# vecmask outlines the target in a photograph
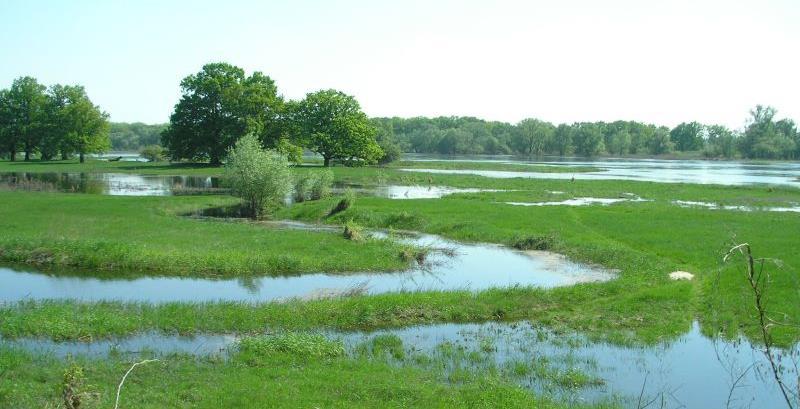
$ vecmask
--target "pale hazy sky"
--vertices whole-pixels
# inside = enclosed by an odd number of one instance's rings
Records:
[[[226,61],[250,71],[259,70],[272,77],[286,98],[301,98],[306,92],[331,87],[356,96],[370,116],[464,115],[514,122],[529,116],[556,122],[632,119],[671,126],[690,120],[741,127],[750,108],[759,103],[776,106],[780,115],[800,121],[800,0],[711,0],[389,1],[74,1],[1,0],[0,5],[0,87],[8,87],[17,76],[30,75],[45,83],[76,83],[84,85],[93,101],[110,113],[113,121],[166,122],[179,96],[179,81],[208,62]]]

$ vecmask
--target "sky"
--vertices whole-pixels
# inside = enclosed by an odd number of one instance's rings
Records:
[[[111,115],[112,121],[166,123],[180,96],[179,81],[208,63],[223,61],[242,67],[248,73],[259,70],[274,79],[283,97],[296,100],[315,90],[334,88],[356,97],[369,116],[470,116],[510,122],[532,117],[554,122],[635,120],[670,126],[686,121],[720,124],[739,129],[756,103],[777,107],[779,116],[800,121],[800,0],[709,0],[391,1],[219,1],[161,1],[1,0],[0,5],[0,88],[8,87],[15,77],[30,75],[47,84],[84,84],[91,99]]]

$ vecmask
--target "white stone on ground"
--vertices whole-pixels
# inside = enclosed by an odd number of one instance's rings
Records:
[[[694,274],[684,271],[674,271],[669,274],[669,278],[673,280],[691,280],[694,278]]]

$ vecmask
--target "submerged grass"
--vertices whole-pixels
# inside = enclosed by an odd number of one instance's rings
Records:
[[[482,373],[458,383],[451,383],[441,379],[439,372],[406,366],[394,366],[382,361],[337,355],[320,357],[298,357],[295,349],[275,348],[248,348],[225,361],[214,357],[199,359],[182,355],[163,356],[159,361],[138,368],[130,374],[120,397],[124,407],[149,408],[178,407],[209,408],[229,407],[246,408],[279,407],[492,407],[517,407],[558,408],[575,407],[541,398],[499,377]],[[71,394],[86,396],[81,408],[112,407],[119,379],[131,365],[131,360],[121,356],[113,356],[103,359],[77,358],[67,362],[43,355],[34,355],[0,346],[0,407],[61,407],[64,397],[63,373],[69,368],[78,378],[72,384]]]

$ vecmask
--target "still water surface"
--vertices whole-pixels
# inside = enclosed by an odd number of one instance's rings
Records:
[[[251,301],[249,302],[333,296],[355,289],[371,294],[402,291],[445,290],[481,290],[498,287],[533,286],[546,288],[613,279],[614,274],[601,268],[573,262],[558,254],[545,252],[525,252],[498,245],[462,243],[431,235],[398,236],[399,241],[434,250],[423,265],[404,271],[377,273],[357,273],[335,274],[319,273],[280,277],[256,277],[216,280],[212,279],[150,276],[127,279],[94,277],[90,274],[67,275],[38,272],[32,270],[0,267],[0,301],[11,302],[29,299],[73,299],[89,301],[108,300],[154,302]],[[277,224],[279,228],[320,230],[320,227],[295,222]]]
[[[673,341],[667,341],[649,347],[630,347],[591,341],[579,334],[557,333],[522,322],[518,323],[448,324],[428,325],[367,332],[323,332],[330,338],[341,339],[352,354],[358,345],[380,336],[393,335],[401,338],[407,356],[424,354],[438,358],[446,372],[458,368],[478,370],[494,367],[507,369],[515,362],[535,362],[561,374],[577,370],[603,381],[599,384],[575,388],[558,385],[544,377],[531,374],[510,375],[512,380],[524,387],[573,403],[608,401],[617,401],[630,408],[642,407],[640,402],[656,401],[650,407],[671,408],[781,408],[785,404],[768,368],[768,362],[760,349],[745,339],[727,341],[703,336],[696,321],[689,331]],[[78,354],[102,357],[112,350],[136,355],[144,351],[160,353],[226,354],[241,337],[233,334],[185,336],[174,336],[157,333],[146,333],[131,337],[89,342],[57,342],[41,339],[0,340],[2,344],[63,357]],[[798,370],[794,365],[800,357],[800,345],[789,349],[778,350],[776,354],[784,369],[784,378],[791,387],[797,388]]]
[[[424,172],[446,174],[470,174],[496,178],[513,178],[517,177],[530,178],[587,180],[633,180],[654,182],[735,185],[768,184],[800,187],[800,162],[766,162],[762,163],[750,162],[694,160],[616,159],[603,159],[593,160],[581,159],[547,158],[535,161],[526,161],[507,156],[485,156],[475,157],[465,156],[447,157],[424,155],[409,155],[406,160],[417,161],[450,160],[575,167],[593,166],[600,170],[596,172],[571,172],[561,173],[473,170],[411,169],[402,169],[411,172]]]

